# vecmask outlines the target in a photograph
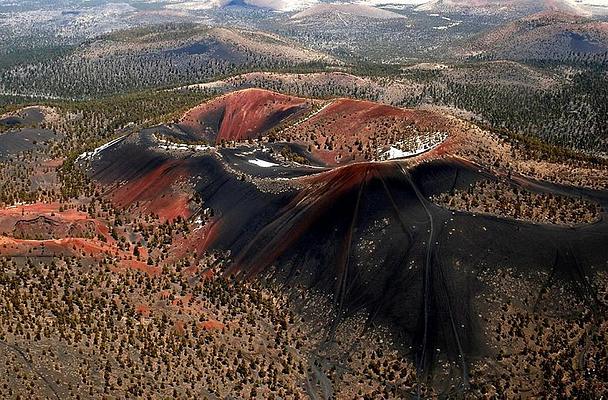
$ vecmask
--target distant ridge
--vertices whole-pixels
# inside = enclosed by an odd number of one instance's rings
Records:
[[[298,20],[315,17],[325,16],[329,14],[344,14],[353,16],[377,19],[389,19],[404,18],[404,16],[394,12],[378,8],[360,4],[317,4],[306,9],[292,16],[292,19]]]
[[[457,12],[486,13],[495,14],[513,12],[533,13],[543,11],[556,11],[583,16],[587,16],[603,14],[608,14],[608,7],[601,4],[585,4],[579,1],[573,0],[432,0],[418,6],[417,10],[421,11],[440,12]]]
[[[546,59],[567,57],[571,54],[602,54],[608,51],[608,23],[589,19],[584,17],[557,11],[544,11],[505,24],[478,37],[473,43],[476,50],[502,58],[519,60],[524,59]]]

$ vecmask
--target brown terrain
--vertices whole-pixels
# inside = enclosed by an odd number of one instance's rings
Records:
[[[96,156],[111,166],[95,170],[97,159],[90,160],[91,173],[69,182],[61,173],[62,159],[39,155],[3,170],[0,183],[9,193],[36,186],[25,205],[10,196],[3,196],[0,219],[0,388],[9,397],[85,397],[256,398],[393,398],[455,396],[462,393],[448,372],[458,363],[438,354],[435,371],[426,372],[415,362],[412,348],[403,348],[404,332],[390,329],[391,307],[385,321],[372,323],[363,306],[354,313],[336,309],[335,300],[297,283],[279,287],[254,280],[311,234],[319,242],[335,244],[329,261],[315,277],[342,291],[350,278],[371,275],[365,286],[351,286],[366,301],[383,270],[359,269],[359,252],[367,253],[377,267],[376,248],[391,241],[391,228],[419,225],[430,208],[448,220],[455,213],[493,215],[496,226],[513,226],[518,221],[551,224],[551,233],[564,225],[588,225],[602,220],[603,210],[596,203],[575,196],[545,192],[549,184],[605,191],[608,186],[608,166],[591,160],[552,157],[511,138],[435,110],[405,109],[350,99],[314,100],[251,89],[218,97],[187,111],[177,125],[188,137],[170,136],[175,144],[211,143],[215,148],[178,150],[165,146],[137,147],[147,137],[145,132],[129,133],[124,141]],[[489,356],[470,356],[470,398],[598,394],[606,390],[606,380],[590,378],[605,373],[607,321],[572,294],[567,283],[544,288],[549,270],[544,268],[530,274],[496,264],[479,274],[480,293],[470,294],[471,318],[477,318]],[[449,164],[493,178],[426,198],[413,183],[416,169]],[[259,151],[269,156],[276,168],[292,168],[294,159],[274,151],[273,145],[302,147],[296,162],[307,173],[280,179],[261,177],[248,161],[228,163],[229,154]],[[383,203],[389,211],[370,226],[357,225],[358,210],[366,200],[376,209]],[[580,320],[549,306],[566,291],[569,309],[584,316]],[[601,271],[595,274],[600,304],[606,304],[607,279]],[[341,235],[322,241],[316,229],[324,222]],[[344,230],[331,215],[352,210],[353,220]],[[436,274],[474,273],[458,261]],[[410,277],[388,278],[387,289],[399,284],[423,285]],[[335,324],[313,318],[344,312],[344,319]],[[371,232],[383,239],[376,242],[353,238]],[[150,132],[178,132],[174,125],[151,128]],[[414,237],[428,239],[426,224],[399,247]],[[79,197],[63,195],[69,184],[79,188]],[[490,223],[488,218],[467,225],[470,231]],[[403,303],[418,305],[416,295],[407,293]],[[319,171],[302,164],[317,161]],[[447,389],[431,384],[435,379],[446,384]],[[217,250],[225,243],[236,252]],[[309,264],[314,264],[314,253],[307,252]],[[276,191],[258,190],[264,183]],[[307,251],[323,250],[307,244]],[[449,296],[442,292],[432,301]]]
[[[566,56],[570,53],[602,54],[608,50],[608,23],[591,20],[580,16],[562,12],[547,11],[537,14],[531,15],[505,25],[482,35],[473,44],[474,50],[509,58],[514,59],[536,58]]]
[[[179,217],[184,218],[190,218],[192,214],[189,204],[192,198],[192,192],[187,183],[188,178],[187,171],[177,163],[170,163],[161,165],[127,185],[119,185],[111,191],[112,195],[112,200],[117,206],[127,208],[133,205],[138,209],[147,213],[153,213],[163,221],[172,221]]]
[[[412,138],[417,137],[426,139],[435,133],[446,132],[449,128],[446,119],[441,115],[432,112],[402,109],[370,102],[345,99],[339,99],[333,101],[316,113],[302,122],[279,133],[270,139],[299,143],[306,145],[311,153],[328,165],[341,165],[355,162],[377,160],[393,146],[401,148],[405,151],[415,151],[416,147],[407,146]]]
[[[262,90],[250,89],[222,96],[189,111],[181,118],[180,127],[193,135],[203,135],[212,131],[216,143],[236,144],[254,139],[257,147],[276,142],[300,144],[306,148],[309,156],[327,166],[345,165],[367,161],[380,161],[391,146],[406,151],[420,150],[421,154],[404,161],[411,166],[433,160],[454,159],[520,183],[518,188],[500,184],[473,186],[468,190],[434,198],[437,203],[456,210],[487,213],[512,218],[559,224],[589,223],[597,220],[601,209],[596,204],[570,197],[534,193],[534,180],[598,189],[608,188],[608,166],[585,161],[549,159],[517,143],[458,119],[435,111],[402,109],[370,102],[341,99],[326,101],[309,100]],[[184,234],[171,233],[169,243],[175,239],[183,249],[205,251],[215,228],[211,214],[199,212],[200,203],[191,184],[190,170],[180,159],[161,163],[134,179],[91,192],[91,196],[76,203],[66,204],[51,200],[57,196],[59,183],[55,168],[61,164],[60,158],[37,162],[32,184],[39,188],[37,197],[29,204],[12,206],[9,196],[0,212],[0,232],[3,242],[0,253],[6,255],[47,254],[86,254],[94,257],[105,254],[117,254],[124,264],[146,263],[150,257],[153,262],[174,259],[185,252],[174,249],[164,254],[172,246],[154,242],[149,250],[138,244],[139,239],[131,239],[131,245],[117,242],[110,233],[118,217],[108,213],[107,197],[118,208],[139,219],[144,218],[142,224],[120,225],[115,230],[131,237],[148,237],[154,224],[189,220],[203,216],[201,229],[187,239]],[[445,133],[445,140],[429,141],[419,149],[421,142],[407,141],[413,137],[428,138],[437,131]],[[6,170],[3,181],[8,194],[20,181],[8,178],[11,171]],[[327,181],[327,177],[302,178],[286,184],[297,187],[308,184],[307,179]],[[136,245],[147,256],[132,257]],[[550,213],[556,206],[564,212]],[[291,161],[281,155],[275,154],[284,161]]]
[[[601,207],[597,204],[581,199],[550,194],[541,194],[519,189],[501,181],[482,181],[476,183],[467,190],[462,190],[451,193],[445,193],[432,199],[435,203],[454,210],[503,216],[526,221],[565,225],[572,224],[585,224],[600,221]]]
[[[208,44],[222,54],[224,58],[232,58],[236,59],[252,54],[264,57],[274,57],[283,60],[307,62],[320,61],[337,62],[333,58],[323,53],[303,48],[295,43],[282,37],[266,32],[224,27],[193,26],[186,24],[169,33],[161,31],[142,29],[133,29],[100,37],[89,45],[79,50],[79,55],[87,59],[112,56],[120,56],[137,52],[150,52],[168,49],[183,49],[199,43]]]
[[[308,149],[312,156],[327,165],[343,165],[354,162],[380,160],[393,147],[403,151],[414,152],[426,144],[425,150],[440,142],[442,134],[447,135],[450,121],[435,111],[409,110],[366,101],[343,99],[323,101],[308,100],[257,89],[247,89],[221,96],[189,111],[180,120],[177,126],[191,136],[205,139],[217,144],[244,142],[253,139],[259,139],[263,142],[284,142],[300,144]]]

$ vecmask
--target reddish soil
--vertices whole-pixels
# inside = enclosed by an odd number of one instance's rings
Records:
[[[204,330],[210,331],[211,330],[220,330],[224,329],[225,325],[222,323],[218,321],[214,320],[208,320],[198,325],[200,328]]]
[[[0,209],[0,218],[3,217],[12,215],[17,216],[24,215],[35,216],[43,214],[59,213],[60,204],[57,201],[52,203],[37,203],[22,205]],[[64,219],[73,220],[85,218],[89,215],[76,209],[72,208],[61,212],[61,217]]]
[[[174,327],[176,332],[180,335],[184,335],[185,331],[185,325],[184,321],[180,320],[178,320],[174,322]]]
[[[181,236],[176,239],[173,247],[169,255],[167,256],[166,263],[173,263],[178,261],[193,254],[202,255],[207,251],[213,242],[214,238],[218,235],[219,220],[211,219],[199,228],[193,230],[186,236]],[[198,266],[193,266],[184,270],[184,274],[189,275],[195,275],[198,271]],[[208,274],[206,270],[203,274],[204,275]]]
[[[187,112],[181,120],[179,126],[188,132],[219,144],[223,141],[241,141],[261,137],[270,130],[289,120],[293,120],[311,109],[313,102],[306,99],[294,97],[259,89],[248,89],[225,95],[201,105]]]
[[[136,270],[144,272],[151,276],[156,276],[161,274],[163,268],[148,265],[145,262],[130,258],[130,254],[124,253],[120,253],[120,255],[123,259],[119,261],[119,266],[123,268]]]
[[[103,223],[92,218],[86,213],[73,208],[61,211],[59,203],[35,203],[8,208],[0,208],[0,234],[12,236],[22,239],[56,239],[79,238],[94,238],[101,235],[110,240],[108,227]]]
[[[128,207],[136,204],[141,211],[156,214],[162,220],[173,220],[179,216],[186,218],[190,217],[191,213],[188,203],[191,197],[186,191],[186,182],[189,178],[188,172],[178,160],[165,163],[127,184],[118,186],[112,193],[113,200],[119,207]]]
[[[145,304],[140,304],[135,307],[136,314],[137,313],[145,317],[148,317],[150,314],[150,309],[149,305]]]
[[[187,294],[187,295],[180,297],[175,298],[172,302],[172,305],[175,306],[184,306],[188,304],[189,304],[193,297],[192,294]]]
[[[100,220],[92,218],[86,213],[71,207],[61,212],[59,203],[36,203],[15,207],[0,209],[0,256],[18,257],[33,256],[43,257],[64,255],[69,256],[75,256],[92,262],[96,262],[107,256],[115,257],[119,259],[118,265],[122,268],[137,269],[153,275],[160,272],[160,268],[149,266],[144,262],[133,259],[132,252],[118,249],[116,241],[109,235],[109,229],[106,223]]]
[[[148,265],[144,262],[133,259],[130,253],[118,249],[114,243],[108,243],[95,239],[70,238],[47,240],[31,240],[17,239],[6,236],[0,236],[0,256],[7,257],[43,257],[58,256],[62,255],[67,256],[74,256],[82,259],[88,262],[96,262],[106,257],[116,257],[120,268],[139,270],[150,275],[157,275],[161,273],[161,268]]]
[[[114,247],[101,241],[92,239],[72,238],[45,240],[33,240],[17,239],[6,236],[0,236],[0,255],[12,257],[65,255],[94,258],[99,258],[108,255],[116,255],[117,251]]]
[[[213,241],[217,237],[220,227],[219,220],[213,219],[206,223],[204,227],[198,231],[201,239],[198,243],[196,250],[197,250],[198,254],[202,254],[209,249],[209,247]]]
[[[375,159],[379,152],[387,149],[391,144],[420,133],[443,131],[448,131],[449,123],[445,117],[432,111],[403,109],[371,102],[348,99],[338,99],[304,122],[283,132],[280,139],[285,139],[307,145],[316,158],[328,165],[341,165],[350,163]]]
[[[64,158],[55,158],[43,162],[42,164],[41,162],[41,166],[50,169],[56,169],[62,166],[64,162]]]

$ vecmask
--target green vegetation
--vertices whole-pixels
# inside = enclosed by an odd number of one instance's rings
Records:
[[[200,93],[168,91],[148,91],[104,98],[96,100],[72,101],[45,101],[42,105],[52,107],[59,112],[59,120],[45,122],[43,126],[60,134],[57,139],[49,146],[25,152],[0,163],[0,188],[3,192],[0,196],[0,204],[27,203],[38,200],[53,201],[92,195],[94,188],[76,163],[77,156],[106,143],[113,138],[144,127],[148,127],[176,119],[188,109],[206,100],[208,95]],[[53,189],[45,190],[32,184],[32,178],[35,169],[46,168],[41,165],[45,159],[57,159],[65,160],[57,173],[61,186],[57,193]],[[26,104],[13,104],[4,107],[3,112],[15,111]]]
[[[45,62],[54,59],[63,57],[70,53],[73,49],[71,46],[58,46],[26,48],[18,48],[0,54],[0,70],[11,68],[17,66]]]
[[[76,197],[86,191],[87,181],[82,173],[75,163],[76,158],[84,152],[95,148],[107,142],[116,135],[119,130],[122,135],[136,129],[157,125],[164,122],[176,119],[188,109],[204,101],[207,97],[203,94],[161,91],[150,91],[88,101],[74,102],[66,102],[53,104],[70,117],[64,119],[56,129],[65,133],[66,139],[55,156],[66,158],[59,173],[62,184],[62,194],[64,198]]]
[[[593,164],[604,165],[608,165],[608,159],[592,155],[561,146],[548,143],[536,137],[512,132],[505,129],[495,129],[486,125],[484,128],[503,137],[508,139],[517,149],[531,153],[531,157],[551,162],[566,162],[574,160]]]
[[[493,84],[489,82],[483,85],[449,80],[442,84],[433,84],[425,87],[425,95],[431,98],[433,103],[446,104],[478,114],[494,128],[504,128],[523,135],[532,135],[548,143],[564,147],[599,152],[608,152],[608,104],[605,97],[608,92],[608,77],[604,74],[589,72],[584,72],[574,75],[570,83],[547,89],[524,86]]]
[[[68,137],[61,150],[63,155],[75,152],[80,153],[104,143],[114,136],[118,130],[126,130],[152,126],[176,119],[188,109],[208,99],[207,95],[199,93],[168,91],[146,91],[92,100],[65,102],[52,102],[47,105],[58,108],[68,117],[57,126],[58,130],[65,132]]]
[[[292,58],[283,52],[287,49],[298,50],[298,46],[288,41],[278,40],[263,34],[243,30],[231,29],[231,34],[225,35],[226,31],[214,30],[208,26],[172,23],[149,26],[119,31],[84,42],[76,48],[63,47],[35,50],[38,55],[24,65],[29,69],[24,75],[21,63],[28,58],[9,52],[0,67],[0,88],[7,92],[27,96],[73,99],[92,99],[107,96],[198,83],[252,70],[285,71],[300,69],[305,72],[324,67],[306,56]]]

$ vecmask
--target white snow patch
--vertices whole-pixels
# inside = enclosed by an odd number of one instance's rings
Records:
[[[200,216],[195,219],[194,224],[195,226],[194,231],[197,231],[203,228],[204,226],[204,220]]]
[[[194,231],[197,231],[203,228],[204,228],[206,220],[202,217],[205,217],[211,214],[211,209],[207,208],[205,208],[202,213],[202,215],[197,216],[195,220],[193,221],[194,227],[195,225]]]
[[[416,156],[432,150],[444,141],[448,135],[443,132],[437,132],[431,135],[423,137],[416,137],[405,142],[405,141],[396,143],[379,156],[381,160],[389,160],[406,158]]]
[[[120,142],[127,135],[124,135],[103,145],[97,148],[92,151],[81,154],[76,160],[91,159],[96,156],[103,151],[107,149]]]
[[[445,30],[460,25],[462,21],[456,21],[447,25],[441,26],[434,26],[433,29],[438,30]]]
[[[419,154],[421,149],[417,149],[416,151],[404,151],[394,147],[392,147],[387,151],[389,152],[384,153],[386,158],[390,160],[395,159],[410,157],[414,155]]]
[[[277,166],[279,165],[277,164],[263,160],[257,158],[253,160],[248,160],[249,163],[256,165],[263,168],[267,168]]]
[[[244,157],[249,156],[255,154],[256,150],[257,149],[253,149],[249,151],[245,151],[234,154],[239,157]]]
[[[160,138],[153,134],[154,139],[159,142],[163,149],[168,150],[192,151],[196,152],[197,151],[206,151],[212,148],[211,146],[203,145],[197,144],[199,145],[192,144],[171,142],[171,141]]]

